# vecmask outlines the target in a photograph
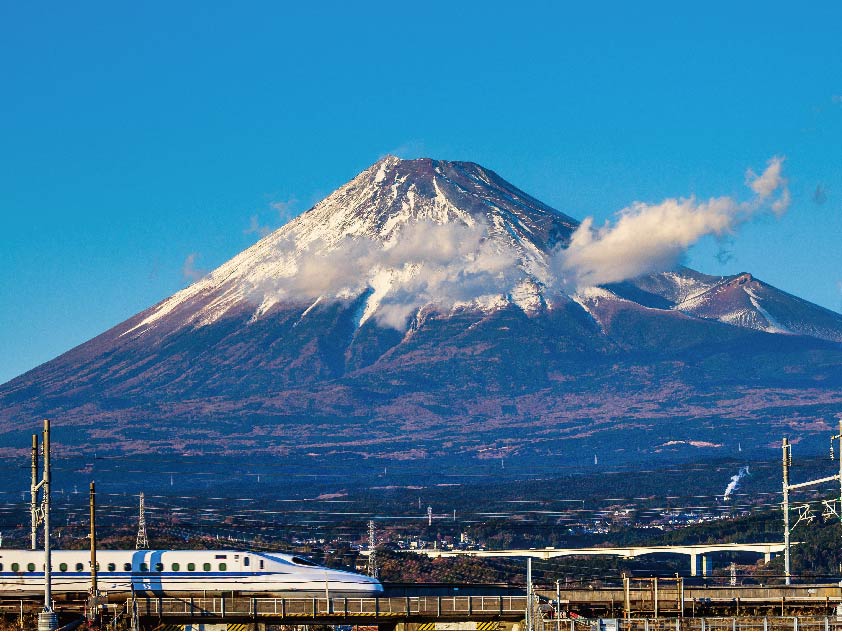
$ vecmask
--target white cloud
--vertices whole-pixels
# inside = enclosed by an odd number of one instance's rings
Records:
[[[385,247],[380,241],[365,237],[347,238],[334,248],[326,251],[324,242],[315,241],[296,256],[296,272],[290,276],[266,282],[254,289],[255,300],[262,301],[269,295],[276,299],[314,300],[319,297],[334,299],[355,297],[368,289],[375,292],[380,291],[379,306],[373,317],[381,324],[401,329],[408,318],[422,306],[432,303],[448,309],[460,303],[469,302],[483,296],[507,294],[524,274],[517,265],[517,254],[500,245],[499,241],[486,239],[488,232],[486,224],[437,224],[426,220],[406,224],[391,244]],[[288,252],[294,251],[293,244],[282,244],[282,249]]]
[[[182,274],[184,278],[192,282],[201,278],[207,274],[207,271],[198,267],[196,263],[200,255],[197,253],[190,253],[185,259],[182,265]]]
[[[784,214],[791,204],[791,195],[788,188],[784,188],[781,192],[779,198],[773,201],[770,207],[773,213],[779,217]]]
[[[259,219],[257,215],[252,215],[250,218],[250,224],[248,228],[244,229],[243,234],[256,234],[260,239],[272,232],[272,228],[268,226],[260,224]]]
[[[294,196],[286,200],[269,202],[269,207],[275,212],[266,220],[267,211],[264,209],[255,214],[251,215],[249,219],[249,226],[243,230],[243,234],[248,235],[256,235],[260,240],[271,233],[279,226],[286,223],[295,217],[298,201]]]
[[[403,159],[423,156],[429,153],[425,149],[425,145],[423,141],[418,139],[411,139],[387,151],[379,156],[378,160],[385,158],[387,156],[396,156]]]
[[[585,287],[626,280],[648,273],[667,270],[675,265],[690,246],[703,237],[709,235],[722,237],[733,232],[738,225],[746,221],[758,212],[767,208],[776,215],[781,215],[790,204],[790,196],[782,171],[783,158],[773,157],[766,168],[759,176],[748,170],[745,183],[756,194],[750,201],[741,203],[730,197],[722,197],[699,201],[694,198],[667,199],[657,204],[635,203],[619,212],[614,223],[606,222],[602,227],[594,228],[592,218],[586,218],[573,234],[568,248],[558,251],[554,262],[561,284],[566,287]]]
[[[280,222],[285,223],[292,219],[297,214],[296,210],[298,207],[299,200],[294,196],[293,196],[286,200],[276,201],[270,202],[270,207],[277,212]]]
[[[785,189],[786,181],[782,176],[782,165],[784,158],[776,156],[769,160],[767,167],[759,176],[755,174],[753,170],[748,169],[746,175],[746,184],[757,194],[759,202],[763,202],[771,196],[776,190],[783,189],[784,194],[789,192]]]

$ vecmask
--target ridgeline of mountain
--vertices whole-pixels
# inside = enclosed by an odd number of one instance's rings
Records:
[[[539,458],[600,453],[605,461],[627,462],[653,457],[684,458],[699,451],[720,454],[740,443],[743,450],[764,450],[788,433],[823,442],[842,400],[842,316],[775,289],[746,273],[716,278],[685,268],[594,288],[569,290],[559,279],[552,257],[566,246],[578,222],[527,195],[488,170],[471,163],[384,158],[306,212],[184,290],[59,357],[0,387],[0,449],[27,448],[30,429],[44,415],[75,429],[70,440],[80,448],[115,453],[359,455],[393,458]]]

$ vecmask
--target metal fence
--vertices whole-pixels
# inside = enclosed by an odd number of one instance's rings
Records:
[[[547,630],[558,630],[562,632],[581,632],[588,631],[617,632],[751,632],[772,631],[799,632],[842,631],[842,622],[835,617],[796,617],[716,617],[694,618],[656,618],[606,619],[546,619],[536,622],[536,628]]]
[[[498,616],[508,618],[522,616],[526,607],[526,596],[447,596],[441,597],[314,598],[247,598],[241,597],[217,598],[140,598],[136,600],[137,615],[147,617],[186,617],[190,618],[213,617],[271,617],[282,618],[309,617],[346,617],[363,616],[379,618],[438,618],[471,617],[485,618]],[[132,612],[132,603],[130,599],[127,603],[128,612]]]

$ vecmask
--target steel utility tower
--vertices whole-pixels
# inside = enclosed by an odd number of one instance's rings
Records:
[[[378,572],[376,556],[376,542],[375,525],[373,520],[370,520],[368,525],[369,529],[369,540],[368,544],[369,548],[369,552],[367,568],[367,574],[372,577],[377,577]]]
[[[144,495],[141,491],[139,501],[139,512],[138,531],[136,543],[136,550],[145,550],[149,548],[148,537],[147,537],[145,517]]]

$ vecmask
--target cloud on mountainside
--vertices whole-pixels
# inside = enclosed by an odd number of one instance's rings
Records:
[[[513,251],[500,250],[498,243],[485,239],[489,231],[485,225],[437,224],[427,220],[405,225],[396,241],[386,248],[377,240],[361,237],[344,239],[336,248],[325,250],[321,241],[312,242],[297,259],[297,270],[294,275],[270,281],[255,289],[260,301],[268,294],[277,299],[315,300],[319,297],[350,298],[368,290],[379,296],[380,304],[375,317],[380,324],[400,329],[404,327],[409,316],[423,305],[430,303],[451,306],[483,296],[508,293],[515,284],[520,273],[517,267],[517,257]]]
[[[278,243],[279,250],[295,260],[296,274],[263,282],[252,291],[252,300],[261,304],[267,297],[275,301],[353,298],[367,291],[379,305],[373,316],[380,325],[403,329],[411,316],[422,306],[433,303],[446,309],[474,300],[512,294],[526,276],[518,264],[519,255],[506,239],[488,239],[489,227],[481,221],[473,225],[421,221],[404,226],[394,241],[384,247],[381,241],[365,237],[347,238],[331,249],[319,240],[298,251],[292,239]],[[728,240],[738,226],[764,210],[780,216],[789,204],[789,193],[782,172],[783,158],[773,157],[760,175],[748,170],[745,181],[754,196],[744,203],[727,196],[698,201],[694,197],[668,199],[656,204],[637,202],[617,213],[616,220],[595,228],[593,218],[586,218],[573,233],[568,247],[551,253],[545,276],[537,279],[550,294],[569,293],[579,288],[620,281],[673,268],[691,245],[708,234]]]
[[[569,287],[585,287],[621,281],[674,267],[689,247],[703,237],[710,235],[721,237],[729,235],[740,225],[762,211],[769,210],[778,217],[785,212],[790,202],[790,194],[782,174],[783,157],[773,157],[759,176],[749,169],[746,175],[746,184],[755,194],[749,202],[740,202],[730,197],[721,197],[700,201],[695,198],[671,198],[656,204],[637,202],[619,212],[615,221],[596,228],[591,217],[586,218],[573,234],[568,248],[557,253],[556,270],[563,284]]]

